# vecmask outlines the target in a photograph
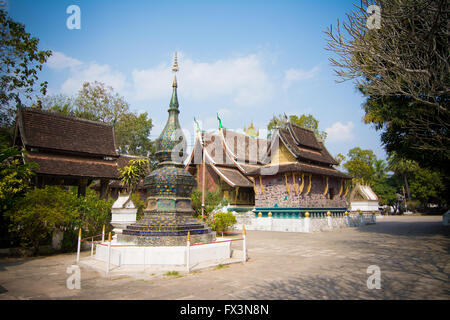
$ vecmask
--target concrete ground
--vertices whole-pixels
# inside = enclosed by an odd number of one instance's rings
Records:
[[[310,234],[252,231],[248,232],[248,262],[204,269],[187,274],[181,272],[177,275],[167,276],[162,273],[147,271],[139,274],[106,276],[81,264],[81,290],[70,290],[66,288],[67,267],[75,263],[76,254],[63,254],[44,257],[0,260],[0,299],[213,299],[218,300],[245,299],[446,299],[450,299],[450,258],[449,251],[450,245],[449,228],[442,225],[442,217],[390,217],[379,218],[376,225],[341,229],[334,231]],[[372,265],[379,266],[381,273],[381,289],[367,289],[368,276],[367,268]],[[82,260],[88,259],[90,252],[82,252]],[[235,249],[240,249],[241,243],[237,241]]]

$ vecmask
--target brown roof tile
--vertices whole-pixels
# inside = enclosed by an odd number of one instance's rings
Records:
[[[71,156],[47,154],[30,152],[25,154],[25,160],[28,162],[34,162],[38,164],[38,168],[33,171],[39,174],[43,174],[63,176],[99,178],[116,179],[118,178],[117,164],[115,160],[106,160]]]
[[[26,147],[32,147],[50,150],[66,151],[73,153],[87,154],[109,156],[118,156],[115,148],[114,131],[112,126],[97,122],[66,116],[51,112],[30,108],[21,108],[18,113],[18,124],[20,133]]]

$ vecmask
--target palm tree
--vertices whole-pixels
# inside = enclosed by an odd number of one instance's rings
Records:
[[[403,158],[399,157],[396,153],[392,153],[391,156],[389,156],[388,160],[389,164],[388,168],[393,171],[397,174],[401,175],[404,181],[406,192],[407,197],[410,201],[411,198],[409,186],[407,176],[412,172],[413,172],[419,168],[417,162]]]

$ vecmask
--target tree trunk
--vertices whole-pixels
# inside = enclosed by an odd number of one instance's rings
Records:
[[[407,199],[410,200],[411,200],[411,198],[409,186],[407,179],[406,174],[403,175],[405,184]]]

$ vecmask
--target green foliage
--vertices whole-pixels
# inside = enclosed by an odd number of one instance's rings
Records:
[[[132,201],[136,207],[137,208],[136,221],[138,221],[143,218],[144,214],[145,205],[145,201],[142,200],[139,194],[132,194]]]
[[[37,73],[41,70],[43,65],[51,55],[51,51],[38,51],[39,40],[26,32],[23,24],[16,22],[9,17],[4,9],[0,9],[0,127],[10,127],[14,118],[15,105],[21,105],[21,98],[31,99],[32,94],[38,78]],[[40,84],[40,92],[45,95],[48,82],[44,82]]]
[[[140,158],[136,158],[129,161],[128,166],[123,167],[118,169],[120,173],[120,177],[123,184],[127,186],[130,193],[132,194],[136,189],[140,181],[145,177],[149,170],[149,160]]]
[[[23,245],[27,247],[33,247],[37,254],[40,244],[51,235],[54,229],[70,226],[73,220],[79,215],[73,203],[73,196],[69,193],[57,187],[47,187],[44,189],[34,189],[27,192],[17,205],[16,210],[9,211],[8,215],[12,224],[11,231],[19,234]]]
[[[205,196],[205,211],[204,209],[205,216],[209,216],[209,215],[215,208],[219,206],[223,206],[227,205],[227,201],[223,198],[221,190],[214,192],[207,192]],[[196,217],[201,217],[201,191],[197,190],[193,190],[191,194],[192,207],[193,207]]]
[[[438,204],[443,204],[445,201],[445,194],[446,196],[445,187],[443,181],[443,175],[437,171],[433,171],[429,169],[423,169],[421,168],[413,172],[413,178],[410,184],[411,195],[413,199],[418,200],[424,207],[431,203]]]
[[[213,231],[218,231],[222,232],[222,236],[223,236],[223,232],[227,231],[229,228],[237,222],[236,217],[230,212],[220,212],[215,214],[212,220],[211,226]]]
[[[301,127],[313,130],[317,138],[322,141],[325,141],[327,134],[325,131],[320,132],[318,128],[319,126],[319,121],[315,117],[310,114],[306,115],[304,114],[299,117],[295,115],[290,115],[288,119],[280,114],[278,117],[274,116],[269,123],[267,127],[270,136],[272,131],[276,126],[281,127],[285,126],[288,121]]]
[[[125,154],[147,156],[154,153],[154,146],[149,138],[151,130],[153,126],[152,120],[146,112],[142,113],[138,115],[130,111],[128,104],[123,97],[119,96],[113,89],[100,82],[95,81],[91,83],[86,82],[75,97],[71,97],[60,94],[40,98],[37,103],[41,105],[44,110],[56,112],[64,115],[73,116],[89,120],[103,122],[110,125],[114,125],[115,141],[120,154]]]
[[[153,126],[152,119],[148,118],[148,113],[142,113],[138,115],[132,113],[126,113],[119,118],[115,125],[115,129],[116,143],[121,154],[141,155],[146,156],[149,152],[153,153],[153,146],[149,138],[150,132]]]
[[[37,253],[42,242],[50,237],[55,229],[64,230],[64,237],[62,247],[62,251],[72,251],[76,248],[78,232],[78,228],[82,227],[82,237],[84,238],[97,235],[101,233],[103,225],[106,225],[109,231],[113,228],[109,225],[112,201],[101,200],[97,198],[94,190],[87,190],[86,197],[77,197],[76,192],[72,191],[68,191],[60,187],[54,186],[48,186],[43,189],[30,189],[7,214],[11,222],[10,231],[16,234],[20,237],[22,245],[34,247],[35,253]]]
[[[383,177],[385,178],[375,180],[372,185],[372,189],[378,197],[380,205],[387,205],[392,206],[396,205],[397,201],[396,193],[399,187],[396,180],[392,177]]]
[[[349,160],[343,165],[347,170],[349,174],[353,177],[353,183],[370,184],[374,182],[375,174],[375,167],[376,155],[370,150],[364,150],[358,147],[352,149],[348,152],[348,156]]]
[[[6,148],[0,149],[0,213],[2,214],[13,206],[16,200],[22,196],[26,191],[28,187],[28,180],[33,174],[32,170],[35,166],[33,163],[23,164],[20,158],[21,152],[17,149],[12,147],[10,148]]]

